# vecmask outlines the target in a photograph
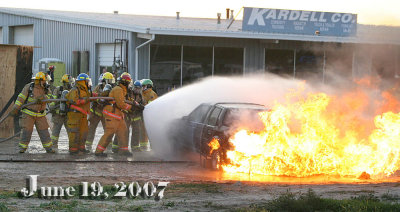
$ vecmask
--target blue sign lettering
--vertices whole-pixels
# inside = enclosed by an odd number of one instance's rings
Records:
[[[336,13],[320,12],[310,11],[288,10],[257,8],[252,8],[244,7],[244,15],[242,25],[242,30],[245,31],[264,32],[269,33],[294,34],[329,36],[338,36],[342,37],[349,36],[356,36],[357,30],[357,15],[348,13]]]

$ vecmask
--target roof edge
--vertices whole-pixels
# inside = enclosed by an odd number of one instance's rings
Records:
[[[89,20],[90,19],[74,18],[67,17],[60,15],[61,16],[49,15],[49,14],[45,16],[31,13],[22,11],[11,11],[6,9],[8,8],[0,7],[0,13],[5,13],[11,15],[15,15],[27,17],[32,18],[47,20],[62,22],[66,23],[70,23],[82,25],[94,26],[98,27],[116,29],[130,31],[132,32],[147,33],[149,28],[137,26],[133,27],[131,26],[129,27],[124,25],[116,24],[111,24],[106,22]]]

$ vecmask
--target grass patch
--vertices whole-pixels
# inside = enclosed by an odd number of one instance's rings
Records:
[[[2,212],[6,212],[10,211],[8,207],[3,203],[0,203],[0,211]]]
[[[209,201],[207,201],[204,206],[205,208],[209,208],[215,210],[219,210],[228,209],[230,208],[222,205],[214,204],[213,202]]]
[[[170,201],[164,204],[164,203],[162,204],[166,207],[174,207],[176,205],[174,201]]]
[[[62,210],[65,211],[92,211],[88,209],[81,206],[77,200],[71,201],[62,201],[56,200],[58,201],[52,201],[48,203],[44,203],[40,204],[39,208],[47,210],[56,211]]]
[[[382,195],[381,198],[382,200],[389,201],[398,201],[400,200],[400,196],[396,194],[390,194],[389,191],[388,192]]]
[[[253,205],[248,208],[243,209],[239,209],[239,211],[290,211],[297,212],[320,211],[341,211],[345,212],[350,211],[400,211],[400,204],[393,204],[382,202],[376,197],[371,194],[369,195],[363,195],[346,200],[339,200],[322,198],[317,195],[314,191],[310,189],[307,193],[303,194],[297,195],[288,191],[288,192],[282,195],[271,201],[261,204]]]
[[[116,205],[111,207],[112,208],[108,208],[112,211],[144,211],[144,210],[143,206],[133,205],[127,205],[126,203],[120,204],[122,203],[118,204],[118,202]]]
[[[5,199],[10,198],[17,197],[17,193],[12,191],[1,191],[0,194],[0,199]]]
[[[131,206],[127,208],[129,210],[127,211],[132,211],[143,212],[144,210],[142,206]]]

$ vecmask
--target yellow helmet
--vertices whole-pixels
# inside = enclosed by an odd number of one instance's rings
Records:
[[[121,74],[121,79],[122,77],[122,76],[127,75],[131,77],[131,76],[128,72],[124,72]]]
[[[42,72],[38,72],[35,76],[34,79],[37,80],[41,80],[46,81],[46,74]]]
[[[106,79],[110,80],[114,79],[113,73],[112,75],[110,72],[107,72],[103,74],[103,78],[101,79]]]
[[[69,83],[70,81],[70,76],[68,74],[64,74],[62,77],[61,82]]]

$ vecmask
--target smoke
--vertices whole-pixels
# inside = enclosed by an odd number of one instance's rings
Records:
[[[263,104],[267,107],[273,106],[274,101],[282,102],[285,98],[285,94],[290,90],[294,91],[298,88],[301,81],[283,78],[273,75],[268,74],[246,77],[212,77],[206,78],[198,82],[181,88],[164,95],[147,105],[144,111],[144,119],[152,149],[156,155],[165,159],[176,159],[177,153],[175,148],[169,139],[171,135],[170,130],[175,126],[171,126],[173,120],[181,118],[187,115],[198,106],[202,103],[233,102],[243,102]]]
[[[365,129],[364,135],[368,135],[373,127],[373,118],[378,114],[387,111],[397,112],[400,104],[395,92],[400,89],[399,77],[400,69],[400,50],[399,46],[380,44],[381,45],[363,44],[317,43],[310,43],[305,51],[310,51],[316,55],[318,62],[312,66],[308,64],[303,65],[296,63],[295,80],[291,74],[292,67],[281,72],[289,74],[290,79],[271,74],[264,74],[242,77],[213,77],[205,78],[198,82],[181,88],[166,94],[146,106],[144,113],[144,118],[152,148],[157,155],[165,159],[171,159],[176,158],[177,152],[170,139],[173,121],[187,115],[202,103],[213,102],[246,102],[262,104],[269,108],[273,107],[275,102],[282,103],[286,101],[285,95],[290,92],[324,92],[332,97],[332,103],[328,106],[333,110],[347,115],[341,116],[344,128],[355,123],[354,120],[359,120],[358,124],[363,124]],[[378,40],[380,35],[369,33],[369,28],[362,33],[367,34],[369,39]],[[248,121],[240,119],[240,123]],[[371,32],[377,31],[371,28]]]
[[[376,115],[389,110],[397,113],[399,109],[394,108],[400,106],[399,102],[396,97],[390,93],[385,96],[378,84],[374,84],[371,78],[349,83],[349,80],[339,75],[331,75],[336,79],[334,84],[324,84],[311,81],[304,81],[284,78],[270,74],[241,77],[212,77],[206,78],[198,82],[181,88],[164,95],[147,105],[144,111],[144,120],[151,143],[151,147],[158,158],[169,160],[173,160],[180,159],[181,154],[171,139],[171,134],[175,126],[173,121],[187,115],[202,103],[233,102],[244,102],[261,104],[271,109],[277,103],[288,103],[289,100],[286,94],[290,93],[299,98],[303,98],[309,93],[324,92],[332,98],[331,102],[328,106],[327,110],[340,114],[338,117],[342,125],[337,127],[345,132],[349,127],[362,126],[363,130],[360,130],[360,139],[365,139],[371,132],[374,127],[373,119]],[[251,129],[251,120],[248,119],[248,114],[237,118],[239,119],[231,126],[238,126],[234,124],[236,123],[248,124]],[[299,100],[292,97],[291,102]],[[388,104],[388,100],[392,101],[392,105]]]

